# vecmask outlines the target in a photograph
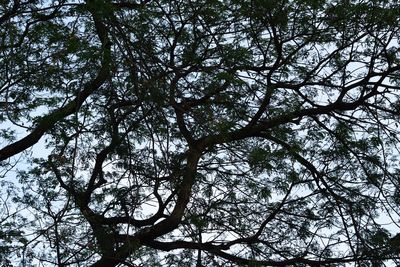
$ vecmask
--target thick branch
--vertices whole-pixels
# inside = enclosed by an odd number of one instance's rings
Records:
[[[275,266],[291,266],[295,264],[306,264],[309,266],[324,266],[335,263],[343,263],[356,262],[362,260],[374,259],[375,258],[365,255],[358,257],[329,258],[311,259],[307,259],[305,255],[294,256],[288,259],[279,261],[280,260],[262,260],[248,259],[227,253],[222,251],[218,246],[211,243],[196,243],[184,241],[165,242],[155,241],[151,241],[146,243],[147,246],[165,251],[169,251],[177,249],[187,249],[200,250],[207,251],[220,257],[229,260],[238,264],[248,265]]]
[[[58,122],[64,118],[76,112],[90,95],[107,81],[110,76],[110,63],[111,59],[110,44],[108,40],[107,33],[105,29],[105,25],[95,18],[95,26],[100,39],[102,41],[103,57],[101,67],[96,77],[91,81],[85,84],[83,89],[73,100],[63,107],[59,108],[47,115],[46,115],[39,119],[37,124],[32,131],[32,132],[23,138],[5,147],[0,150],[0,161],[5,160],[27,149],[37,143],[44,134],[48,131]]]

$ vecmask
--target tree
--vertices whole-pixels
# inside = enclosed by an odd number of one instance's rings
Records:
[[[46,266],[341,266],[351,263],[361,266],[379,266],[389,260],[397,261],[400,249],[398,219],[400,212],[399,148],[400,76],[400,8],[397,1],[251,0],[146,1],[70,0],[48,1],[17,0],[0,2],[0,91],[2,203],[1,211],[0,258],[4,266],[28,266],[39,262]]]

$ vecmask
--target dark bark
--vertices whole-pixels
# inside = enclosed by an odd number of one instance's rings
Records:
[[[102,258],[92,265],[90,266],[93,267],[112,267],[117,266],[120,262],[120,260],[119,259],[103,257]]]

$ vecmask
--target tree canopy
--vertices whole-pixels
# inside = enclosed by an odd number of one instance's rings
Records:
[[[139,1],[121,0],[16,0],[0,2],[0,265],[5,266],[338,266],[379,266],[400,259],[400,170],[399,166],[400,132],[400,7],[397,1],[373,0],[336,1],[316,0],[190,0],[186,1],[156,0]]]

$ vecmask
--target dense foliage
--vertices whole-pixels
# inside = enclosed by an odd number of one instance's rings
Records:
[[[70,0],[8,0],[0,2],[0,173],[1,177],[0,236],[0,266],[265,266],[343,266],[350,263],[360,266],[378,266],[399,259],[400,175],[399,161],[400,77],[400,7],[397,1],[251,0],[152,0],[148,1]]]

